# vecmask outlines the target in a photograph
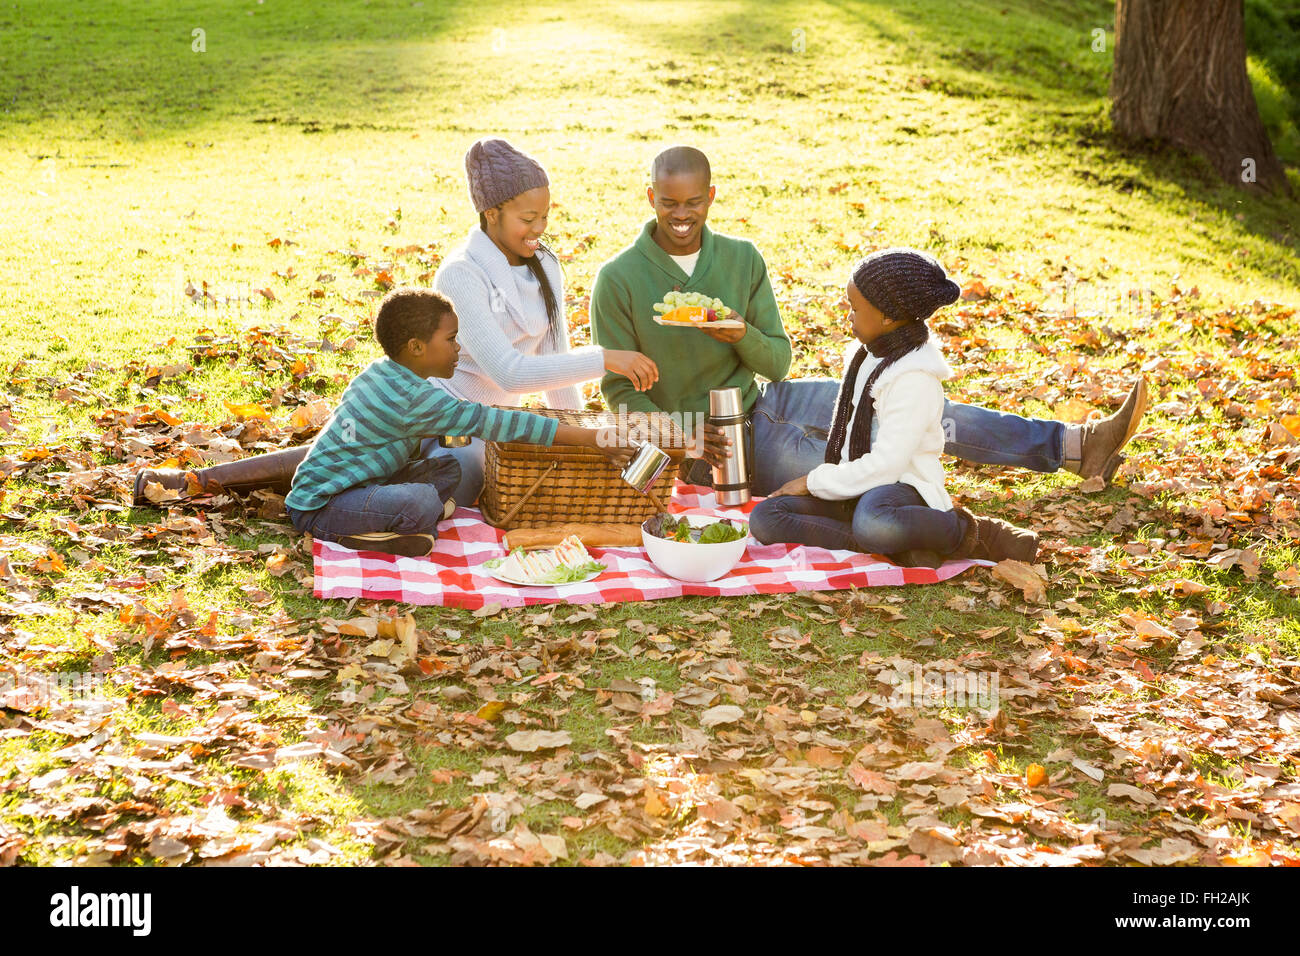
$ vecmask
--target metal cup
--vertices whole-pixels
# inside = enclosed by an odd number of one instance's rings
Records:
[[[472,440],[472,436],[456,436],[442,435],[438,437],[438,445],[443,448],[458,448],[468,446]]]
[[[744,409],[741,389],[736,386],[712,389],[709,394],[710,418],[724,418],[744,415]]]
[[[621,478],[643,495],[649,491],[671,461],[670,455],[648,441],[631,443],[639,449],[621,472]]]

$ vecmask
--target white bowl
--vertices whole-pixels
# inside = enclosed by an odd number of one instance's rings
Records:
[[[647,531],[643,522],[642,529],[643,543],[652,562],[664,573],[676,579],[691,582],[705,582],[714,580],[730,572],[742,558],[748,542],[748,536],[733,541],[707,544],[674,541],[656,536]],[[714,523],[717,519],[702,515],[684,515],[685,519],[694,527],[701,527]],[[732,519],[728,519],[747,531],[747,523]]]

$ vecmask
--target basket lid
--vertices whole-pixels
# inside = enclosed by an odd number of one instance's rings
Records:
[[[685,450],[688,446],[687,435],[683,429],[682,416],[663,412],[628,412],[621,416],[605,410],[596,411],[495,406],[504,410],[524,412],[554,419],[562,424],[585,428],[600,428],[618,425],[626,428],[630,439],[637,441],[648,441],[664,450]],[[528,444],[523,442],[506,442],[502,443],[488,443],[509,447]],[[550,447],[569,447],[561,445],[554,445]]]

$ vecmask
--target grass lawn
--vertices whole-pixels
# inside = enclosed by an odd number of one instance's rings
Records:
[[[0,647],[0,862],[721,862],[1294,864],[1300,813],[1295,707],[1300,703],[1300,526],[1297,522],[1300,202],[1233,190],[1195,158],[1121,144],[1107,122],[1111,2],[544,3],[375,2],[20,3],[0,7],[0,217],[6,240],[0,255]],[[631,241],[649,213],[644,194],[649,159],[675,141],[707,151],[718,190],[710,225],[752,239],[764,254],[796,352],[794,376],[837,375],[846,331],[838,305],[853,262],[876,247],[913,244],[937,254],[971,296],[935,320],[956,370],[952,396],[1015,412],[1071,419],[1114,408],[1137,374],[1146,374],[1155,405],[1113,485],[1096,491],[1073,477],[948,463],[954,494],[975,509],[1029,523],[1044,535],[1045,594],[974,569],[943,585],[849,593],[516,610],[490,614],[312,599],[310,559],[271,500],[197,510],[129,510],[130,479],[143,462],[221,460],[309,435],[351,376],[378,354],[369,323],[389,284],[424,284],[473,224],[462,155],[476,137],[501,134],[546,164],[554,201],[548,241],[563,257],[575,341],[587,342],[586,297],[599,264]],[[915,670],[997,683],[997,709],[951,698],[884,704]],[[95,679],[93,699],[37,706],[21,692],[44,674],[72,672]],[[520,751],[506,737],[540,729],[569,735],[560,747]]]

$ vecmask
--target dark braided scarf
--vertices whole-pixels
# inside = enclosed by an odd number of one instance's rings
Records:
[[[910,321],[899,328],[875,339],[870,345],[861,347],[852,358],[838,393],[832,426],[829,436],[824,459],[826,463],[839,464],[842,454],[849,420],[853,418],[853,431],[848,440],[850,460],[855,460],[871,450],[871,426],[874,416],[874,400],[869,392],[883,371],[903,356],[921,347],[929,339],[929,330],[924,321]],[[884,360],[876,365],[862,390],[863,410],[854,420],[854,407],[852,400],[856,378],[868,353]]]

